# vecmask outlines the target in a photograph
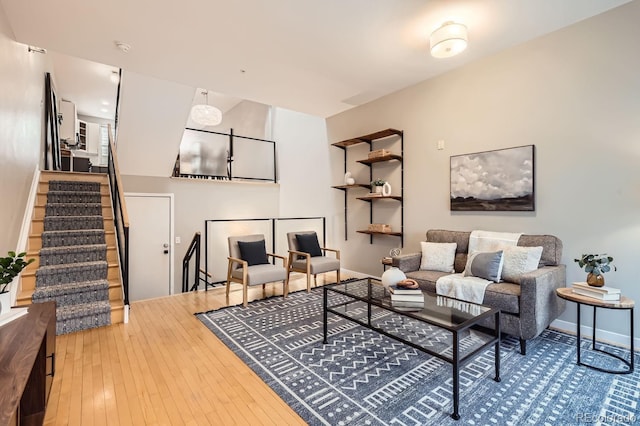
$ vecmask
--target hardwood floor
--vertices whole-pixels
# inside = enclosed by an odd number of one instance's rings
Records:
[[[45,419],[46,425],[141,425],[145,424],[190,425],[224,425],[243,424],[286,425],[306,424],[303,420],[276,395],[268,386],[192,314],[227,306],[224,288],[187,293],[167,297],[131,303],[129,324],[120,324],[56,337],[56,370]],[[290,292],[306,289],[304,275],[292,274]],[[242,293],[240,285],[233,284],[229,304],[241,304]],[[265,291],[265,295],[281,294],[282,285],[268,284]],[[318,277],[318,284],[335,281],[335,274],[330,273]],[[261,287],[249,289],[250,300],[263,297]]]

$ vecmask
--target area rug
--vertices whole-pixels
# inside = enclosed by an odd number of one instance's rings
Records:
[[[448,363],[330,313],[328,344],[322,344],[322,288],[302,292],[253,302],[246,308],[238,306],[197,314],[198,318],[251,368],[290,406],[310,425],[402,425],[483,424],[504,425],[537,424],[560,425],[596,423],[603,424],[632,424],[640,422],[640,373],[615,376],[575,365],[576,345],[575,336],[548,330],[528,344],[526,357],[519,354],[518,339],[507,337],[501,343],[501,382],[494,382],[493,349],[488,349],[462,368],[460,375],[460,421],[452,421],[452,369]],[[618,363],[587,349],[589,342],[583,341],[583,361],[618,369]],[[607,349],[627,358],[629,351],[607,345]],[[445,339],[440,341],[443,351],[448,350]],[[640,357],[636,355],[636,366]]]

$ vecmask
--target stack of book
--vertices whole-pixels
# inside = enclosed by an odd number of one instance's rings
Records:
[[[600,287],[589,286],[586,282],[573,282],[572,288],[574,293],[600,300],[607,301],[619,301],[621,294],[621,290],[616,288],[604,286]]]
[[[392,285],[389,289],[392,307],[415,310],[420,310],[424,308],[424,296],[422,292],[419,288],[415,289],[410,289],[399,287]]]

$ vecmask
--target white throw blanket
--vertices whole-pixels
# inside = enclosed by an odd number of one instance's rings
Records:
[[[436,282],[436,293],[440,295],[446,296],[478,304],[481,304],[484,298],[485,288],[493,282],[481,278],[470,276],[464,277],[462,273],[441,276]]]
[[[469,239],[469,246],[468,253],[471,254],[475,252],[486,252],[497,251],[509,246],[516,246],[519,239],[522,234],[520,233],[510,233],[475,230],[471,232]]]
[[[438,279],[436,283],[436,293],[442,295],[478,304],[482,304],[486,287],[493,282],[481,278],[470,276],[466,277],[462,273],[444,276]],[[468,253],[498,251],[510,246],[516,246],[519,239],[522,234],[517,233],[498,232],[475,230],[470,233]]]

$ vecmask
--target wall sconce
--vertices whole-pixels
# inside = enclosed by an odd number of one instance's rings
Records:
[[[460,53],[466,49],[468,42],[468,36],[467,29],[465,25],[448,21],[443,24],[430,35],[430,43],[431,55],[436,58],[446,58],[454,56]]]

